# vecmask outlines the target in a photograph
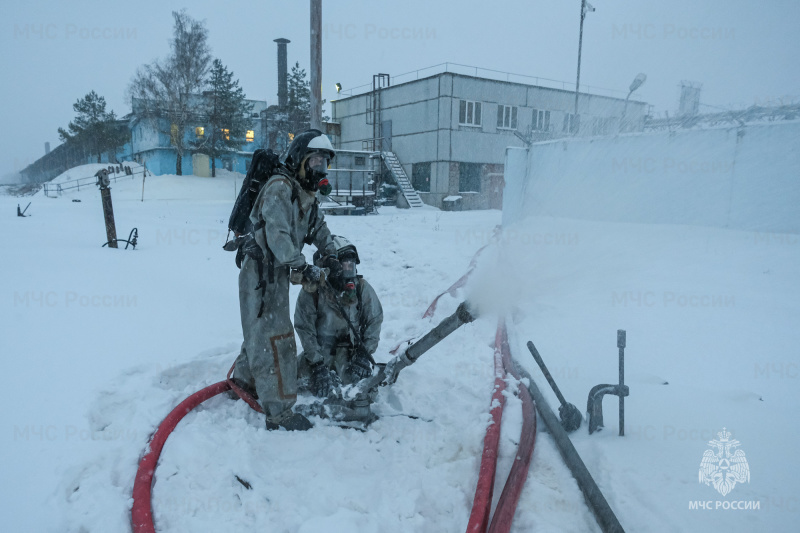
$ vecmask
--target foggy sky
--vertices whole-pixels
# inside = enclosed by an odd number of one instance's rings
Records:
[[[189,15],[206,21],[212,53],[232,70],[249,98],[277,102],[276,37],[291,39],[288,49],[290,66],[296,61],[309,70],[309,4],[307,0],[282,1],[174,2],[170,0],[29,2],[4,0],[0,8],[0,71],[3,78],[0,103],[0,177],[18,171],[44,154],[44,141],[59,145],[57,130],[74,118],[72,103],[94,89],[120,117],[131,110],[124,93],[137,67],[167,55],[172,26],[171,11],[187,7]],[[703,83],[701,103],[726,108],[800,100],[800,76],[798,72],[800,3],[795,0],[673,0],[669,1],[591,0],[597,11],[586,14],[580,83],[624,91],[638,72],[647,73],[648,80],[634,95],[653,105],[657,115],[676,110],[681,79]],[[374,73],[400,74],[447,61],[573,82],[576,72],[580,0],[404,1],[323,0],[323,99],[336,99],[334,84],[339,81],[345,89],[371,82]]]

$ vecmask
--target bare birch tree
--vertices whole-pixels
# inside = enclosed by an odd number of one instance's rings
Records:
[[[171,144],[176,149],[176,175],[182,175],[182,158],[190,148],[186,130],[191,123],[199,119],[196,108],[198,103],[196,96],[204,88],[211,59],[211,55],[207,41],[208,32],[204,22],[195,20],[184,11],[172,12],[174,19],[174,31],[170,54],[166,59],[139,67],[129,88],[135,121],[145,121],[158,132],[169,136]]]

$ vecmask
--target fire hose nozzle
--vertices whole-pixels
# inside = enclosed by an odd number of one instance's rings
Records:
[[[409,358],[407,350],[390,360],[385,369],[385,377],[382,383],[390,385],[396,383],[400,371],[414,363],[416,360]]]

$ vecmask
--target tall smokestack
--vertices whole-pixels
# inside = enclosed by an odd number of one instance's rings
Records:
[[[278,43],[278,99],[279,107],[283,110],[287,105],[288,96],[287,77],[287,44],[291,42],[290,40],[283,38],[274,39],[274,42]]]
[[[45,142],[45,153],[46,155],[50,153],[50,144],[49,142]]]

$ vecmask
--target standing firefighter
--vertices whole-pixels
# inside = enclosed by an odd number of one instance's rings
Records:
[[[356,247],[343,237],[333,236],[341,268],[331,268],[327,284],[317,293],[301,292],[296,303],[294,319],[297,332],[304,350],[299,362],[298,377],[301,389],[308,388],[315,396],[326,397],[340,384],[349,384],[370,376],[372,372],[372,355],[378,346],[383,315],[381,304],[373,288],[363,277],[357,275],[356,264],[360,263]]]
[[[262,152],[260,159],[254,154],[251,192],[257,190],[258,184],[262,183],[249,216],[252,226],[246,236],[237,238],[241,268],[239,279],[240,310],[244,341],[235,365],[234,380],[243,387],[254,391],[265,414],[267,429],[306,430],[313,426],[304,416],[292,410],[297,394],[297,352],[289,308],[289,282],[301,283],[305,291],[315,291],[325,280],[324,270],[315,265],[307,264],[301,251],[304,244],[314,244],[324,257],[321,264],[334,269],[339,268],[332,239],[322,214],[318,212],[317,190],[329,195],[330,187],[326,175],[329,162],[335,155],[329,139],[319,131],[312,129],[297,135],[290,146],[284,164],[269,164],[274,154]]]

